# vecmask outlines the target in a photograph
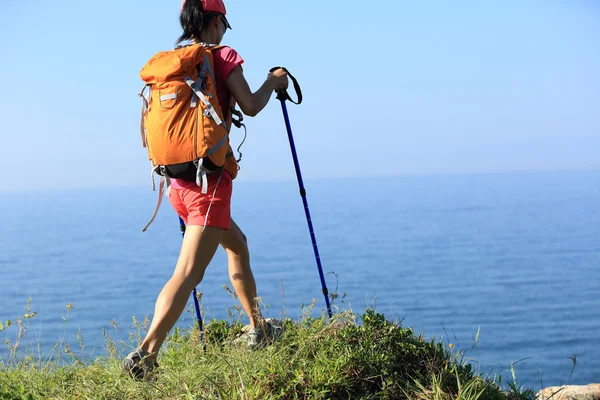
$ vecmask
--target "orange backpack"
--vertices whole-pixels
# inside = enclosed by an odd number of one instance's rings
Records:
[[[158,203],[153,217],[143,230],[144,232],[155,218],[161,203],[163,190],[166,184],[166,193],[170,191],[170,178],[193,180],[201,187],[203,193],[207,193],[207,174],[218,172],[220,177],[224,167],[235,179],[238,168],[229,143],[229,129],[232,122],[239,126],[240,121],[225,121],[223,115],[217,94],[212,51],[219,47],[202,44],[193,44],[178,47],[173,50],[158,52],[145,64],[140,73],[141,78],[146,84],[140,94],[143,100],[141,123],[141,131],[143,146],[147,148],[152,167],[152,182],[154,191],[154,174],[161,176]],[[148,99],[143,93],[149,88]]]

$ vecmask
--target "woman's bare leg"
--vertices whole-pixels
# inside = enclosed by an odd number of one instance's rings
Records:
[[[211,261],[222,238],[223,229],[211,227],[206,227],[203,232],[203,226],[187,226],[182,245],[180,255],[173,275],[163,288],[157,299],[153,319],[148,333],[141,346],[143,350],[149,353],[148,361],[154,361],[161,346],[166,338],[168,333],[173,327],[179,318],[185,307],[192,291],[202,280],[206,269]]]
[[[228,269],[231,282],[243,308],[250,320],[250,324],[253,328],[262,327],[263,318],[261,314],[257,296],[257,292],[255,280],[250,265],[250,257],[248,249],[246,237],[237,224],[231,219],[230,230],[224,232],[221,239],[221,246],[226,249],[228,260]]]

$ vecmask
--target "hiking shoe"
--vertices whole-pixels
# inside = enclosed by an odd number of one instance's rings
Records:
[[[143,379],[152,377],[152,373],[155,369],[159,367],[158,363],[154,362],[150,362],[147,358],[149,354],[140,348],[137,348],[127,356],[123,362],[122,366],[125,373],[136,379]]]
[[[281,321],[269,318],[264,321],[265,330],[264,331],[259,328],[247,328],[246,332],[232,342],[235,344],[246,344],[247,347],[252,350],[260,348],[270,344],[279,339],[283,336],[284,330]]]

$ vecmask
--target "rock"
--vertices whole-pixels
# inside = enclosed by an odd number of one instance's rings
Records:
[[[592,384],[585,386],[577,386],[571,385],[550,387],[542,390],[537,393],[536,398],[538,400],[600,400],[600,384]]]

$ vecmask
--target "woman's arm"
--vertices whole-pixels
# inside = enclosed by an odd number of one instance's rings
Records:
[[[288,76],[284,69],[279,69],[269,73],[265,81],[262,85],[256,92],[252,93],[248,83],[245,78],[241,67],[237,65],[231,72],[226,81],[229,90],[239,105],[243,113],[249,116],[253,117],[263,110],[268,103],[274,90],[287,89],[288,83]]]

